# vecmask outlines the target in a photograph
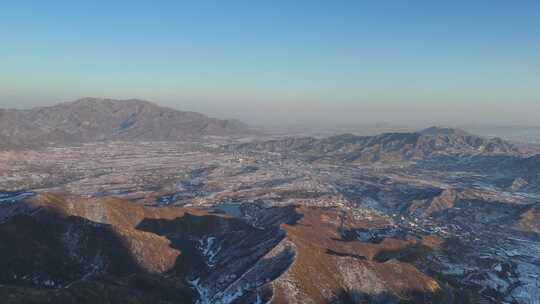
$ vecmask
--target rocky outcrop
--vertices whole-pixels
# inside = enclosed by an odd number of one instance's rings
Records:
[[[459,198],[459,192],[454,189],[445,189],[438,195],[432,198],[421,200],[414,200],[408,208],[408,212],[412,214],[426,216],[430,216],[434,214],[454,207],[456,203]]]
[[[404,250],[417,242],[413,240],[400,240],[390,238],[378,244],[363,242],[353,239],[343,239],[344,232],[368,224],[345,215],[338,210],[300,207],[296,210],[303,216],[294,226],[286,224],[282,226],[291,242],[295,244],[297,253],[295,261],[287,271],[274,282],[275,294],[272,303],[430,303],[434,301],[441,303],[450,303],[448,296],[438,282],[420,271],[411,264],[392,259],[382,261],[377,258],[385,252]]]
[[[517,228],[523,231],[531,232],[540,235],[540,203],[536,203],[525,210],[521,214],[517,223]]]

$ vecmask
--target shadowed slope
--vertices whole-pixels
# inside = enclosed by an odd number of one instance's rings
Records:
[[[143,264],[140,254],[135,249],[133,242],[144,242],[147,248],[159,243],[136,237],[132,238],[120,228],[107,223],[94,221],[74,214],[62,208],[62,198],[50,196],[38,196],[32,206],[30,212],[23,212],[10,216],[0,224],[0,269],[0,294],[9,303],[154,303],[163,301],[190,302],[192,297],[191,290],[179,282],[165,278],[159,274],[155,263]]]

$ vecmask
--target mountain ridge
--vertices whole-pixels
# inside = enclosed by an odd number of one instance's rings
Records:
[[[87,199],[65,194],[41,193],[22,202],[0,206],[0,215],[7,215],[0,223],[0,246],[9,247],[0,263],[5,271],[0,276],[0,295],[20,293],[12,296],[15,302],[34,302],[42,298],[57,303],[78,303],[75,298],[88,292],[93,294],[87,302],[102,302],[111,293],[122,291],[130,303],[239,303],[350,303],[341,297],[374,303],[408,303],[427,303],[431,301],[450,303],[454,291],[441,284],[438,280],[423,273],[411,263],[399,261],[380,261],[379,256],[390,250],[401,251],[413,246],[423,246],[429,243],[429,238],[417,240],[388,239],[379,244],[364,243],[356,240],[343,240],[341,230],[353,230],[366,224],[336,209],[311,208],[298,206],[264,209],[253,205],[244,211],[257,226],[247,220],[200,209],[171,207],[155,208],[134,205],[124,200],[113,198]],[[409,278],[398,283],[393,278],[404,274]],[[320,273],[305,270],[320,267]],[[375,223],[386,224],[383,219],[375,219]],[[121,303],[115,296],[113,303]],[[329,269],[341,269],[337,273]],[[43,229],[51,224],[52,229]]]
[[[353,162],[364,162],[421,159],[438,155],[465,155],[490,154],[514,154],[520,152],[514,145],[499,138],[486,138],[470,134],[459,129],[431,127],[417,132],[401,133],[396,132],[390,133],[384,133],[372,136],[359,136],[352,134],[342,134],[320,139],[312,137],[297,137],[233,145],[229,145],[227,149],[245,152],[254,151],[263,151],[283,153],[293,153],[311,156],[317,158],[330,158],[334,160],[339,160]]]

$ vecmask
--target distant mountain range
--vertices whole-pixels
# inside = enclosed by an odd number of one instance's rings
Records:
[[[200,113],[180,111],[156,105],[147,101],[134,99],[124,100],[93,98],[84,98],[73,102],[62,103],[54,106],[34,108],[29,110],[0,109],[0,147],[36,147],[55,144],[60,145],[111,140],[124,141],[176,141],[198,139],[208,136],[238,136],[252,134],[253,130],[241,122],[234,120],[222,120],[208,117]],[[361,136],[345,134],[325,138],[303,137],[294,137],[275,140],[255,142],[228,146],[227,149],[237,151],[262,151],[300,154],[317,159],[325,159],[355,162],[363,162],[424,159],[431,156],[444,155],[513,154],[519,152],[517,147],[499,138],[486,138],[470,134],[460,129],[433,127],[421,131],[409,133],[385,133],[374,136]]]
[[[339,135],[321,139],[311,137],[289,138],[268,141],[254,142],[228,146],[227,149],[246,152],[251,151],[262,151],[299,154],[317,159],[327,159],[356,162],[363,162],[422,159],[433,156],[442,155],[467,155],[490,154],[513,154],[520,153],[516,146],[499,138],[486,138],[470,134],[462,130],[449,128],[432,127],[418,132],[408,133],[386,133],[374,136],[358,136],[350,134]]]
[[[62,103],[54,106],[34,108],[29,110],[22,110],[0,109],[0,146],[34,146],[52,143],[57,144],[65,144],[109,140],[122,140],[169,141],[182,140],[207,136],[217,136],[247,134],[252,131],[244,124],[235,120],[221,120],[193,112],[185,112],[159,106],[150,102],[136,99],[124,100],[93,98],[85,98],[72,102]]]

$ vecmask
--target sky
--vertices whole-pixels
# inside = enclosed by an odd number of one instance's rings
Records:
[[[252,124],[279,125],[295,124],[318,125],[361,124],[384,122],[407,124],[446,124],[540,125],[540,1],[413,1],[310,0],[236,1],[10,1],[0,0],[0,107],[25,108],[50,105],[83,97],[140,98],[178,109],[197,111],[217,117],[240,119]]]

